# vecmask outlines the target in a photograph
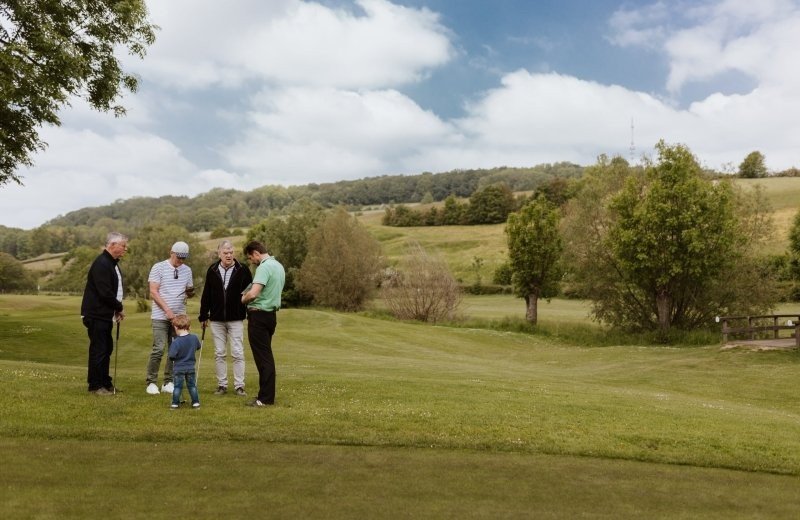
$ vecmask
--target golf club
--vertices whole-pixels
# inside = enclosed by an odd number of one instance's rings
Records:
[[[112,389],[114,396],[117,391],[117,362],[119,345],[120,322],[118,318],[116,321],[116,336],[114,349],[115,353],[114,370],[114,374],[112,382],[113,390]]]
[[[200,353],[198,357],[197,365],[196,370],[196,384],[199,384],[199,377],[200,365],[202,358],[203,349],[204,343],[204,338],[206,329],[206,325],[207,324],[203,323],[202,328],[201,340]]]

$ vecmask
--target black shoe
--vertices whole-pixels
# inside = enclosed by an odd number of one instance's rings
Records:
[[[238,396],[245,396],[247,395],[244,388],[243,387],[239,387],[235,389],[235,394]]]
[[[225,387],[219,386],[217,390],[213,393],[216,395],[225,395],[227,392],[227,388]]]

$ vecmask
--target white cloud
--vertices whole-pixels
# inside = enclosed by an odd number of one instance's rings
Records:
[[[609,25],[613,32],[607,39],[613,43],[622,47],[633,46],[652,48],[659,48],[663,41],[667,29],[666,25],[670,19],[670,9],[666,3],[660,1],[653,4],[635,9],[622,8],[613,13],[609,21]]]
[[[666,86],[669,91],[675,93],[688,83],[708,81],[727,71],[737,71],[750,76],[761,84],[800,84],[800,74],[796,66],[796,50],[800,44],[800,8],[795,0],[767,0],[756,2],[749,0],[723,0],[719,1],[665,3],[661,1],[634,9],[622,8],[614,13],[608,22],[613,34],[608,37],[611,42],[620,46],[636,46],[664,51],[671,64]]]
[[[150,3],[154,21],[163,28],[145,61],[131,64],[144,74],[165,84],[186,88],[201,88],[213,85],[236,86],[249,79],[287,85],[310,85],[346,88],[379,88],[419,81],[427,70],[447,62],[453,53],[445,28],[439,23],[437,15],[426,9],[414,9],[393,4],[386,0],[356,0],[361,12],[335,9],[313,2],[294,0],[269,1],[251,0],[237,3],[237,9],[222,8],[217,0],[172,0]]]
[[[255,97],[247,126],[243,130],[243,140],[225,150],[225,155],[233,166],[256,176],[263,176],[263,184],[281,182],[296,184],[332,181],[382,174],[402,167],[402,158],[431,142],[440,142],[448,139],[453,129],[432,113],[423,110],[409,98],[394,90],[354,92],[329,88],[311,88],[306,87],[264,91]]]
[[[437,162],[439,167],[452,168],[458,167],[527,166],[544,162],[572,161],[584,164],[592,163],[600,153],[627,155],[630,139],[630,117],[638,121],[642,140],[650,145],[655,142],[647,135],[646,122],[664,124],[664,129],[686,117],[649,95],[628,90],[618,86],[609,86],[558,74],[534,74],[521,70],[504,76],[501,86],[488,92],[483,98],[469,108],[469,115],[457,122],[457,127],[466,140],[446,153],[438,149],[422,161]]]
[[[772,3],[750,3],[749,9],[743,10],[739,2],[726,2],[715,10],[715,17],[696,26],[676,33],[666,43],[665,49],[672,63],[667,85],[670,90],[677,90],[690,81],[702,81],[728,70],[736,70],[749,75],[765,86],[788,85],[795,87],[800,85],[800,74],[796,66],[796,50],[800,45],[800,8],[788,9],[784,2],[779,8]]]
[[[58,215],[84,207],[101,205],[136,196],[158,196],[166,194],[195,195],[209,190],[215,186],[201,182],[205,179],[214,181],[225,177],[219,172],[199,172],[172,143],[156,136],[145,134],[124,134],[102,135],[89,130],[78,130],[67,128],[46,128],[43,136],[49,144],[47,151],[36,156],[34,169],[22,171],[24,186],[8,185],[0,189],[0,205],[3,209],[3,224],[20,227],[34,227]]]

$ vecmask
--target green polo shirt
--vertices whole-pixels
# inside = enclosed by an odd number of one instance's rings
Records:
[[[285,269],[274,257],[270,256],[265,259],[263,259],[256,269],[253,279],[253,283],[263,285],[263,288],[253,301],[248,303],[248,308],[256,308],[263,311],[267,311],[278,310],[281,306],[281,295],[285,281]]]

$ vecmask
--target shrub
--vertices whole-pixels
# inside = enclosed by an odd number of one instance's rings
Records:
[[[450,272],[445,262],[440,258],[430,256],[419,244],[415,243],[410,246],[407,254],[396,271],[384,282],[382,290],[385,301],[391,313],[399,319],[435,322],[454,318],[462,298],[461,288]]]

